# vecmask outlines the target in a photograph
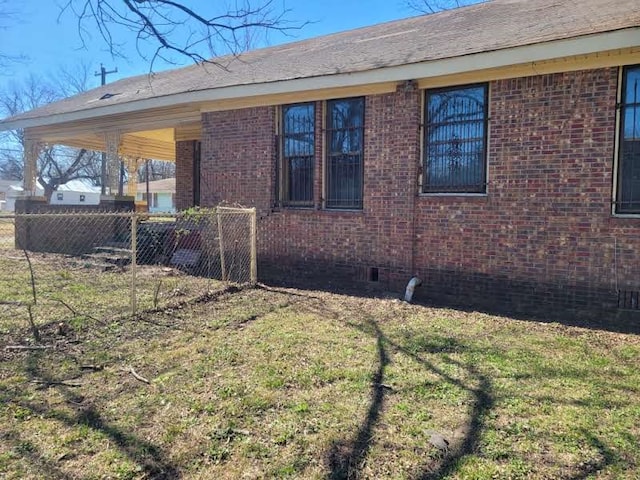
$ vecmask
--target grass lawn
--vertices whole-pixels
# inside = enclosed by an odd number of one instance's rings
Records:
[[[33,307],[34,316],[44,322],[65,318],[75,327],[81,327],[88,317],[103,320],[132,313],[132,275],[129,267],[103,271],[92,266],[91,262],[80,257],[48,253],[31,252],[29,256],[34,275],[37,303]],[[135,280],[137,310],[147,310],[201,296],[218,283],[210,279],[187,275],[175,269],[154,265],[138,265]],[[29,264],[22,250],[5,248],[0,243],[0,333],[27,316],[25,308],[14,303],[24,304],[33,302]],[[3,318],[13,317],[12,321],[1,322]],[[77,313],[69,318],[70,311]]]
[[[29,343],[29,328],[14,318],[0,320],[0,478],[85,479],[387,478],[402,479],[454,478],[467,479],[637,479],[640,474],[640,336],[413,305],[385,299],[370,299],[312,291],[267,289],[226,290],[219,284],[220,293],[201,301],[141,314],[136,318],[114,317],[105,322],[76,317],[39,325],[43,343],[54,348],[29,351],[6,350],[3,346]]]
[[[0,214],[0,248],[5,248],[9,246],[9,245],[13,246],[14,240],[14,222],[13,217],[9,217],[1,211]]]

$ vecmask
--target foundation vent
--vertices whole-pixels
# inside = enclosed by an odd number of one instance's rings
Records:
[[[370,267],[368,271],[368,281],[371,282],[378,282],[379,280],[379,271],[377,267]]]
[[[625,310],[640,310],[640,290],[618,290],[618,308]]]

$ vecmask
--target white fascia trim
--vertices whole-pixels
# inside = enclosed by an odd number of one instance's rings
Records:
[[[243,98],[257,96],[310,91],[330,88],[351,87],[361,85],[434,77],[560,58],[640,46],[640,26],[620,30],[491,51],[443,59],[350,73],[336,74],[272,82],[230,86],[168,95],[115,105],[95,108],[43,117],[0,123],[0,131],[49,125],[89,119],[104,116],[179,105]]]

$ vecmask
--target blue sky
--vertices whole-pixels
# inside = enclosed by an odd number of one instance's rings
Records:
[[[113,58],[99,36],[94,34],[83,48],[78,33],[76,19],[69,12],[59,19],[61,0],[24,0],[20,2],[8,2],[17,5],[18,17],[5,23],[7,28],[0,29],[0,45],[5,54],[26,56],[26,61],[15,63],[0,72],[0,90],[11,81],[19,81],[32,73],[41,76],[55,74],[61,67],[72,69],[82,62],[88,63],[95,72],[102,62],[108,70],[118,67],[118,73],[107,76],[107,81],[148,72],[150,66],[136,54],[133,34],[128,34],[125,48],[128,58]],[[300,31],[293,33],[294,38],[271,33],[268,42],[272,45],[416,15],[403,0],[287,0],[286,6],[292,11],[286,17],[294,21],[313,21]],[[167,64],[157,63],[153,70],[168,68]],[[100,78],[94,77],[95,86],[99,86]],[[183,59],[185,65],[189,60]],[[198,2],[190,2],[197,6]]]

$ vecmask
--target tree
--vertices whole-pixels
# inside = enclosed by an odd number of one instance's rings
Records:
[[[83,179],[98,185],[100,178],[99,153],[87,150],[56,145],[44,147],[38,159],[37,178],[43,189],[48,201],[52,194],[59,186],[72,180]],[[21,83],[14,83],[5,91],[0,94],[0,115],[10,116],[39,107],[73,93],[86,89],[87,85],[78,82],[73,86],[63,80],[70,75],[79,80],[81,75],[64,71],[58,76],[48,81],[32,75]],[[25,139],[23,130],[4,132],[0,149],[0,178],[22,180],[24,167],[24,149]],[[77,72],[87,69],[86,65],[78,67]],[[60,85],[65,85],[66,91]],[[85,71],[85,78],[89,78]]]
[[[10,0],[0,0],[0,30],[5,30],[9,28],[13,22],[15,22],[18,17],[18,11],[15,7],[15,3],[11,2],[11,6],[9,8]],[[24,56],[20,55],[12,54],[3,49],[6,47],[0,41],[0,69],[4,69],[13,62],[25,60]],[[1,71],[0,75],[2,75]]]
[[[439,11],[471,5],[472,4],[483,2],[487,0],[406,0],[407,7],[419,12],[429,14],[435,13]]]
[[[138,170],[138,178],[132,180],[141,183],[145,182],[147,177],[147,167],[148,169],[148,175],[150,181],[158,180],[175,177],[176,171],[176,167],[174,162],[170,162],[157,160],[147,160]]]
[[[169,63],[175,63],[173,56],[186,57],[196,62],[208,62],[210,57],[228,53],[237,54],[255,42],[257,36],[275,32],[287,33],[301,28],[306,23],[296,23],[286,20],[288,9],[276,6],[276,0],[236,0],[234,8],[225,8],[226,2],[199,2],[197,9],[189,7],[187,1],[171,0],[67,0],[63,6],[60,16],[70,13],[76,18],[80,37],[84,44],[90,37],[90,32],[97,31],[113,55],[124,56],[121,49],[126,34],[134,34],[137,48],[142,58],[151,59],[151,69],[155,60],[159,58]]]

